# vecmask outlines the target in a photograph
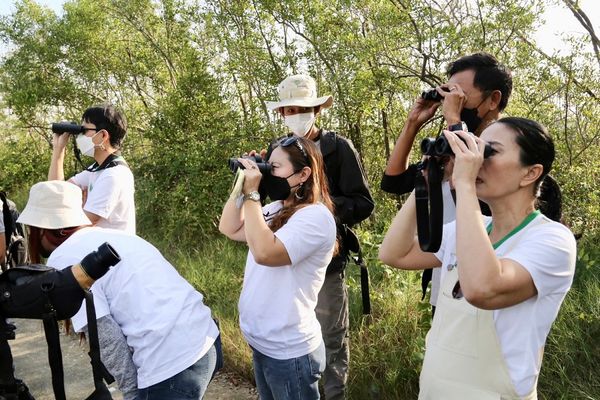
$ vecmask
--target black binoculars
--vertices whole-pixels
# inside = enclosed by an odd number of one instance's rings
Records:
[[[453,156],[454,154],[446,138],[443,133],[436,138],[426,138],[422,140],[420,147],[423,155],[438,157],[445,156]],[[486,143],[484,151],[484,158],[488,158],[492,153],[492,149],[490,145]],[[460,139],[464,141],[459,135]]]
[[[421,98],[425,100],[436,102],[440,102],[443,98],[442,97],[436,89],[437,88],[432,88],[421,93]],[[449,90],[443,87],[441,89],[446,92],[449,92]]]
[[[242,157],[255,161],[258,168],[260,172],[264,175],[270,174],[271,170],[271,164],[265,162],[258,154],[253,156],[248,156]],[[235,173],[239,169],[246,169],[238,160],[238,158],[230,158],[228,161],[228,165],[231,171]]]
[[[52,123],[51,128],[53,133],[60,134],[67,133],[73,135],[77,135],[84,132],[86,130],[83,126],[73,122],[60,122],[56,123]]]

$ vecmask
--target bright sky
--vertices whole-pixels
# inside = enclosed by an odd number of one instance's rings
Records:
[[[559,6],[549,6],[545,16],[546,22],[533,37],[545,52],[552,53],[556,50],[561,51],[566,50],[560,39],[560,35],[564,33],[581,33],[585,32],[579,23],[570,11],[562,4]],[[579,4],[591,21],[597,35],[600,35],[600,0],[579,0]],[[37,2],[45,5],[51,8],[58,13],[62,12],[62,5],[66,0],[36,0]],[[0,15],[6,15],[14,11],[14,6],[15,0],[0,0]],[[0,56],[4,50],[0,49]]]

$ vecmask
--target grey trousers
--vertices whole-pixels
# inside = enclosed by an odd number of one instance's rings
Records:
[[[316,310],[316,315],[321,327],[326,353],[326,366],[323,376],[325,400],[336,400],[345,399],[345,392],[348,375],[349,357],[349,340],[348,336],[349,324],[348,297],[347,287],[344,280],[344,272],[340,273],[333,273],[326,276],[323,286],[319,294]]]

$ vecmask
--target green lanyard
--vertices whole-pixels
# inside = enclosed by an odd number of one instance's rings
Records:
[[[516,227],[510,232],[497,242],[493,244],[493,249],[495,250],[507,240],[526,226],[541,213],[539,210],[536,210],[531,213]],[[493,220],[492,220],[486,228],[488,235],[491,233]]]

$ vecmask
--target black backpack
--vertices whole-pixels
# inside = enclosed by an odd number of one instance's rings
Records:
[[[30,262],[29,254],[28,250],[27,233],[23,224],[17,223],[19,212],[15,204],[7,198],[5,192],[0,192],[0,199],[2,207],[2,216],[5,229],[6,251],[7,249],[6,260],[6,269],[15,267],[19,265],[24,265]]]

